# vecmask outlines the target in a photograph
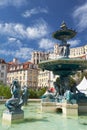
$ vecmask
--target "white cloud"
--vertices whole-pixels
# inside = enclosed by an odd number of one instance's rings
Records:
[[[12,51],[12,50],[16,51],[16,50],[21,48],[22,47],[26,47],[27,45],[22,43],[21,40],[17,39],[13,37],[8,37],[5,42],[1,43],[0,44],[1,45],[0,48],[2,51],[1,51],[4,55],[3,51],[5,48],[8,52],[8,50]]]
[[[69,43],[71,46],[71,47],[75,47],[80,44],[81,41],[78,39],[76,40],[70,40]]]
[[[30,26],[27,27],[21,24],[11,23],[0,23],[0,35],[5,35],[10,37],[14,37],[22,39],[26,38],[29,39],[33,39],[40,38],[46,35],[48,31],[48,27],[46,22],[43,20],[40,21],[34,25]]]
[[[31,17],[33,15],[41,13],[48,13],[48,10],[46,8],[42,8],[38,7],[39,8],[35,8],[25,11],[22,15],[22,16],[28,18],[26,17]]]
[[[25,60],[29,60],[31,58],[31,54],[33,50],[32,48],[26,48],[28,47],[24,48],[21,48],[15,51],[9,50],[8,51],[4,49],[2,50],[0,50],[0,55],[3,55],[8,57],[9,56],[15,57],[14,56],[18,58],[24,59]]]
[[[0,55],[6,55],[4,56],[14,55],[14,51],[10,51],[12,50],[8,51],[4,49],[2,49],[4,50],[0,49]]]
[[[83,31],[83,30],[87,29],[87,3],[85,3],[85,4],[78,7],[77,7],[73,13],[73,16],[76,22],[77,26],[79,30],[79,31]]]
[[[0,23],[0,34],[3,35],[11,36],[16,37],[20,37],[21,38],[25,36],[26,34],[25,33],[25,29],[23,25],[22,24],[8,23]]]
[[[16,40],[16,38],[12,37],[8,37],[8,42],[15,42]]]
[[[42,38],[40,42],[39,43],[39,48],[42,48],[47,50],[48,49],[49,49],[53,47],[54,43],[52,40],[43,38],[43,40]]]
[[[20,40],[13,37],[8,37],[8,40],[6,44],[6,47],[10,46],[11,47],[15,47],[16,44],[16,48],[19,48],[23,46],[22,42]]]
[[[33,50],[32,48],[26,48],[28,47],[24,48],[21,48],[15,52],[15,56],[19,58],[21,58],[27,60],[31,58],[31,54]]]
[[[16,7],[21,6],[27,3],[27,0],[0,0],[0,6],[4,6],[2,7],[7,6],[11,5]]]
[[[25,30],[28,32],[26,32],[28,37],[32,39],[39,38],[40,38],[46,35],[48,31],[48,29],[46,23],[41,23],[36,25],[35,25],[31,27],[29,27]]]

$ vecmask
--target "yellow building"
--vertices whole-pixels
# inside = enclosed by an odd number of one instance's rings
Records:
[[[35,52],[32,52],[32,56],[31,59],[32,63],[37,64],[42,61],[48,60],[49,53],[37,51],[33,51]]]
[[[54,86],[53,83],[57,80],[55,79],[59,76],[55,76],[52,71],[43,70],[45,71],[39,70],[38,75],[38,87],[42,87],[40,88],[46,87],[50,88]]]
[[[86,55],[87,53],[87,45],[82,46],[73,48],[70,48],[70,58],[78,57],[82,57]],[[85,58],[86,60],[86,57]]]
[[[7,80],[9,84],[11,84],[13,80],[13,79],[17,79],[19,82],[21,86],[21,87],[25,85],[29,87],[37,88],[38,82],[37,83],[38,79],[37,81],[38,75],[38,70],[37,65],[34,64],[30,62],[26,62],[21,64],[16,64],[13,62],[14,63],[10,62],[8,63],[8,67]]]
[[[36,64],[37,64],[42,61],[50,59],[55,59],[59,58],[59,45],[58,44],[54,44],[54,51],[51,53],[39,52],[37,51],[36,53],[36,51],[32,53],[32,62]],[[55,82],[57,77],[59,76],[56,76],[51,72],[44,70],[46,71],[39,70],[38,75],[38,87],[53,87],[53,82]],[[87,45],[84,45],[84,46],[72,48],[70,48],[70,53],[69,57],[72,58],[80,58],[87,59]]]
[[[85,57],[83,58],[87,59],[85,56],[87,55],[87,45],[82,46],[73,48],[70,48],[70,53],[69,57],[72,58],[76,58]],[[49,58],[54,59],[59,57],[59,45],[58,44],[54,44],[54,53],[49,55]]]

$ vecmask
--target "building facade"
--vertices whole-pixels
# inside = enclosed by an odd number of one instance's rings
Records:
[[[38,52],[36,52],[36,51],[32,53],[32,62],[36,64],[40,63],[42,61],[50,59],[55,59],[59,58],[59,50],[60,52],[59,48],[59,44],[54,44],[54,49],[52,53]],[[38,87],[53,87],[53,83],[56,79],[58,76],[53,76],[55,75],[51,72],[46,70],[45,71],[39,70],[38,75]],[[87,59],[87,45],[84,45],[84,46],[72,48],[70,48],[70,53],[69,57],[72,58],[78,58]]]
[[[86,59],[87,51],[87,45],[82,46],[73,48],[70,48],[70,58],[81,57],[85,58],[86,60],[87,58]]]
[[[0,82],[4,83],[5,85],[7,82],[7,65],[4,59],[0,59]]]
[[[44,52],[34,51],[32,54],[31,62],[35,64],[37,64],[41,62],[42,61],[48,60],[49,54],[49,53]]]
[[[72,58],[82,58],[87,59],[86,56],[87,58],[86,54],[87,56],[87,45],[82,46],[73,48],[70,48],[70,53],[69,57]],[[59,45],[58,44],[54,44],[54,53],[49,55],[49,58],[52,58],[50,59],[54,58],[58,58],[59,56]]]
[[[44,71],[40,70],[39,69],[38,76],[38,87],[42,88],[45,87],[50,88],[54,86],[54,84],[53,83],[57,80],[55,79],[59,76],[55,76],[53,73],[53,72],[45,70]]]
[[[37,88],[38,82],[38,70],[37,65],[34,64],[30,62],[24,62],[26,63],[18,64],[13,64],[15,63],[11,64],[8,63],[8,69],[7,78],[8,84],[11,84],[14,79],[17,79],[19,82],[21,86],[21,87],[25,85],[32,88]]]

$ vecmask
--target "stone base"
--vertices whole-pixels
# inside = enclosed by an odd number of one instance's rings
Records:
[[[42,108],[41,108],[43,112],[56,112],[61,113],[65,116],[78,116],[78,104],[73,104],[63,103],[49,102],[42,102]]]
[[[41,111],[46,112],[55,112],[56,111],[55,107],[56,109],[56,103],[54,102],[42,102],[42,104]]]
[[[2,123],[2,124],[6,124],[9,125],[13,123],[19,122],[24,120],[24,111],[21,110],[20,112],[9,112],[7,111],[3,112]]]
[[[68,116],[78,116],[78,104],[73,104],[63,103],[62,106],[63,115]]]
[[[87,114],[87,103],[79,103],[78,106],[78,111],[79,115],[82,114]]]

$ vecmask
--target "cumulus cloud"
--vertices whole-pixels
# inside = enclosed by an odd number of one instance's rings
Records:
[[[0,23],[0,34],[3,35],[12,36],[22,38],[26,35],[25,33],[25,29],[24,25],[20,24],[12,23]]]
[[[13,37],[8,37],[8,42],[15,42],[17,39]]]
[[[27,37],[32,39],[44,37],[47,33],[48,32],[48,28],[46,23],[42,23],[35,25],[31,27],[29,27],[26,29]]]
[[[31,48],[26,48],[28,47],[24,48],[20,48],[19,50],[16,50],[15,55],[16,57],[21,58],[27,60],[31,58],[31,54],[33,51],[33,49]]]
[[[18,48],[19,48],[23,46],[22,42],[20,40],[13,37],[8,37],[8,40],[5,44],[6,48],[9,47],[15,48],[15,44],[17,49]],[[4,45],[4,44],[3,43],[3,45]]]
[[[48,10],[46,8],[42,8],[38,7],[39,8],[35,8],[28,10],[26,10],[22,15],[22,16],[28,18],[26,17],[31,17],[33,15],[41,13],[48,13]]]
[[[0,50],[0,55],[3,55],[8,57],[9,56],[15,57],[14,56],[20,59],[20,58],[25,60],[29,60],[31,58],[31,54],[33,50],[34,49],[30,48],[24,47],[26,48],[22,47],[24,48],[19,48],[19,49],[15,51],[9,50],[8,51],[4,49],[2,50]]]
[[[83,30],[87,29],[87,1],[86,3],[76,8],[73,13],[73,16],[76,21],[77,26],[79,30],[79,31],[83,31]]]
[[[46,49],[46,50],[52,48],[54,43],[52,40],[48,39],[42,38],[39,43],[39,48]]]
[[[31,26],[26,26],[22,24],[16,23],[0,23],[0,34],[2,37],[6,37],[5,38],[3,43],[1,43],[0,50],[0,55],[4,55],[4,57],[11,57],[9,56],[15,57],[13,56],[20,58],[20,59],[24,59],[26,60],[30,59],[31,55],[31,54],[33,50],[32,48],[29,48],[27,43],[24,43],[25,39],[30,40],[30,39],[34,39],[34,40],[38,41],[48,34],[48,30],[49,31],[47,23],[43,20],[39,20],[39,22],[37,22]]]
[[[6,40],[2,43],[0,43],[1,47],[0,45],[0,49],[3,50],[1,51],[2,53],[5,48],[6,49],[8,53],[11,49],[11,51],[16,51],[16,50],[21,48],[22,47],[26,47],[28,45],[21,43],[23,42],[19,39],[13,37],[10,37],[6,38]],[[3,54],[4,54],[4,53],[3,52]]]
[[[10,37],[14,37],[22,39],[26,38],[29,39],[33,39],[40,38],[44,36],[48,33],[48,28],[47,23],[43,20],[41,21],[40,21],[37,23],[31,26],[26,27],[25,25],[17,23],[18,24],[14,23],[0,23],[0,35],[5,35]]]
[[[27,0],[0,0],[0,6],[4,7],[5,6],[9,6],[9,5],[17,7],[21,6],[27,3]]]
[[[82,42],[78,39],[74,40],[70,40],[69,43],[71,46],[71,47],[75,47],[81,43]]]

